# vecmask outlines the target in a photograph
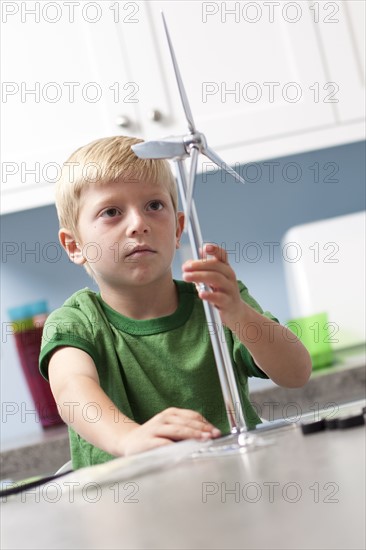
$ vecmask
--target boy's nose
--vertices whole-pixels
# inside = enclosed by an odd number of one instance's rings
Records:
[[[145,218],[141,213],[137,212],[131,212],[128,221],[128,227],[127,232],[128,236],[132,236],[138,234],[145,234],[150,232],[150,228]]]

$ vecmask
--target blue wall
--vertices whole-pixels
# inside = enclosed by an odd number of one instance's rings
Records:
[[[303,223],[365,210],[365,142],[357,143],[287,157],[240,167],[240,173],[248,179],[245,186],[227,177],[226,182],[222,173],[209,176],[201,175],[197,180],[195,199],[205,241],[222,242],[229,252],[229,259],[239,278],[243,280],[263,308],[272,312],[284,323],[290,317],[285,284],[280,241],[290,227]],[[93,282],[83,270],[69,262],[58,243],[57,237],[58,223],[54,206],[48,206],[1,217],[2,241],[1,314],[3,331],[2,340],[1,389],[2,403],[15,403],[19,412],[1,418],[1,438],[5,445],[11,445],[43,431],[33,415],[24,412],[33,408],[32,401],[21,371],[13,339],[6,334],[7,308],[40,299],[47,299],[51,310],[59,306],[71,293],[85,286],[94,287]],[[180,278],[179,259],[177,256],[174,266],[174,276]],[[270,257],[270,246],[263,243],[272,243],[274,255]]]
[[[207,177],[198,182],[195,196],[202,227],[203,239],[223,243],[228,250],[233,252],[228,256],[237,273],[264,308],[270,310],[284,323],[290,317],[285,285],[281,241],[286,231],[295,225],[365,210],[365,142],[358,143],[272,160],[273,179],[270,173],[269,161],[240,168],[240,175],[247,175],[247,182],[244,186],[227,176],[225,184],[221,182],[221,173],[212,177],[213,182]],[[270,257],[270,246],[263,243],[273,243],[273,258]],[[318,166],[319,181],[314,177]]]

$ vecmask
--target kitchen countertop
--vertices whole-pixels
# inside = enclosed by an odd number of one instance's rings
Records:
[[[189,442],[180,443],[128,458],[117,459],[106,464],[77,471],[35,489],[3,499],[1,514],[2,520],[1,546],[4,550],[43,549],[49,548],[66,550],[78,548],[99,549],[247,549],[336,550],[365,549],[365,426],[342,430],[328,430],[305,436],[297,422],[265,432],[255,438],[254,446],[233,449],[229,443],[235,435],[214,443],[221,446],[221,454],[210,452],[182,453]],[[337,414],[355,414],[366,404],[365,400],[343,406]],[[36,528],[41,519],[42,527]]]
[[[313,370],[311,377],[307,384],[301,388],[290,389],[277,386],[273,386],[261,391],[251,393],[251,401],[262,418],[273,420],[278,418],[301,419],[302,415],[310,411],[316,412],[320,409],[327,408],[336,410],[339,406],[350,401],[366,398],[366,364],[365,345],[338,351],[335,355],[335,361],[333,365],[323,369]]]
[[[263,419],[271,420],[283,418],[290,420],[300,420],[303,415],[312,411],[315,416],[320,409],[328,408],[329,412],[336,411],[339,406],[344,403],[365,398],[366,384],[366,363],[364,346],[358,346],[351,349],[337,352],[335,363],[330,367],[319,370],[314,370],[309,381],[305,387],[297,389],[288,389],[277,386],[251,392],[250,399],[256,410]],[[42,475],[53,474],[66,462],[70,459],[68,433],[65,424],[45,429],[42,434],[24,439],[16,446],[4,449],[0,454],[1,479],[7,479],[20,480],[35,475]]]

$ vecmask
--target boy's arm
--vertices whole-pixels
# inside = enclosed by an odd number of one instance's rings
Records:
[[[196,412],[184,409],[172,408],[167,409],[156,415],[143,425],[139,425],[121,413],[100,386],[98,374],[93,359],[85,352],[75,347],[60,347],[53,354],[49,363],[49,379],[52,391],[59,409],[60,414],[65,423],[72,427],[78,434],[93,445],[114,456],[125,456],[184,439],[217,437],[221,433]],[[98,420],[88,419],[85,414],[86,406],[92,404],[96,404],[98,415]]]
[[[201,299],[209,301],[219,310],[222,321],[240,340],[250,352],[256,364],[276,383],[285,387],[302,387],[307,381],[311,372],[311,360],[307,349],[295,335],[285,327],[269,319],[256,311],[241,299],[234,271],[228,263],[226,250],[213,244],[206,244],[201,260],[186,262],[183,266],[183,277],[185,281],[197,283],[203,282],[211,288],[212,292],[198,290]],[[251,338],[250,327],[254,327],[260,338]]]

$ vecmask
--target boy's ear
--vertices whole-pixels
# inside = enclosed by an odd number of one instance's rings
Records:
[[[183,212],[178,211],[177,214],[176,234],[176,248],[177,250],[180,246],[180,240],[184,227],[184,221],[185,217]]]
[[[86,261],[82,253],[82,248],[79,242],[75,238],[70,230],[64,228],[60,228],[58,236],[61,244],[71,261],[78,265],[83,265]]]

